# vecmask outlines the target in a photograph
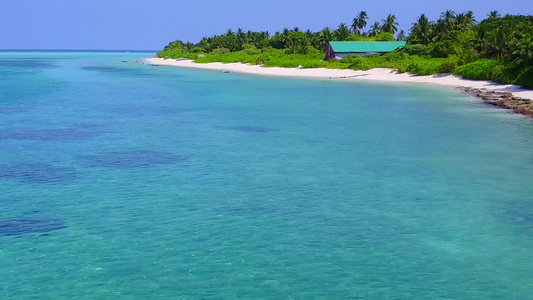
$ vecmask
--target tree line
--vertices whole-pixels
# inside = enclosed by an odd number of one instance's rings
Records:
[[[175,56],[179,53],[199,53],[206,54],[243,53],[243,55],[259,55],[266,52],[273,53],[277,51],[284,55],[302,55],[299,59],[320,57],[330,41],[384,41],[405,40],[408,44],[403,48],[381,58],[368,58],[367,62],[359,58],[346,59],[339,64],[333,62],[325,66],[344,67],[348,63],[350,68],[361,68],[361,64],[369,67],[373,63],[386,61],[385,65],[395,67],[394,61],[402,61],[402,65],[425,58],[430,65],[436,65],[440,61],[442,66],[432,71],[458,72],[465,77],[476,79],[491,79],[499,82],[518,83],[524,86],[533,86],[533,16],[511,15],[501,16],[497,11],[493,11],[482,20],[477,21],[472,11],[457,13],[449,9],[441,13],[437,19],[431,21],[424,13],[417,17],[407,34],[402,30],[398,31],[398,23],[395,15],[389,14],[382,20],[369,25],[369,17],[365,11],[358,12],[349,25],[342,23],[335,29],[326,27],[316,33],[310,30],[304,31],[297,27],[290,29],[286,28],[273,34],[266,31],[257,32],[240,29],[236,31],[229,30],[224,34],[205,37],[195,44],[178,40],[169,43],[159,55],[163,57]],[[416,71],[416,68],[396,67],[400,70]],[[462,66],[473,64],[470,69]],[[313,63],[310,67],[317,65]]]

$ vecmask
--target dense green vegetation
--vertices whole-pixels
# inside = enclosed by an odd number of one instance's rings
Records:
[[[390,14],[380,22],[375,22],[366,31],[368,16],[363,10],[353,20],[349,26],[342,22],[335,30],[327,27],[319,32],[302,31],[297,27],[283,30],[272,35],[268,32],[236,31],[228,30],[225,34],[206,37],[196,44],[179,40],[169,43],[158,56],[164,58],[184,58],[194,59],[197,63],[220,62],[226,63],[239,62],[254,64],[262,64],[266,67],[277,67],[330,68],[365,70],[380,67],[392,68],[402,72],[409,72],[416,75],[424,75],[440,73],[452,73],[470,79],[492,80],[497,82],[518,84],[524,87],[533,88],[533,16],[507,16],[502,17],[495,11],[490,13],[485,20],[477,22],[472,11],[458,14],[452,11],[444,11],[438,20],[431,21],[423,14],[419,16],[407,35],[404,31],[397,32],[398,24],[394,15]],[[382,56],[376,55],[365,57],[351,55],[341,60],[324,61],[324,51],[330,41],[392,41],[395,40],[407,40],[407,46]]]

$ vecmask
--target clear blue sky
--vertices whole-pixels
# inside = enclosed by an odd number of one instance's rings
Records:
[[[106,49],[155,50],[160,49],[171,41],[177,39],[194,42],[200,41],[201,37],[224,33],[227,29],[266,30],[272,33],[296,26],[304,30],[309,29],[317,31],[327,26],[335,28],[342,22],[349,24],[360,10],[368,11],[369,25],[381,20],[391,13],[396,15],[401,29],[408,30],[419,15],[424,13],[432,20],[437,18],[441,12],[450,9],[456,12],[474,11],[477,19],[483,19],[489,11],[496,10],[502,13],[533,15],[533,0],[477,0],[417,1],[411,0],[395,1],[373,0],[368,1],[328,0],[324,1],[312,0],[305,1],[287,0],[254,1],[248,0],[207,0],[189,1],[167,0],[0,0],[0,49]]]

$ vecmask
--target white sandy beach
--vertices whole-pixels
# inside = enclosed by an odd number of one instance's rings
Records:
[[[416,76],[406,73],[399,74],[394,72],[390,69],[380,68],[373,69],[366,71],[344,70],[318,68],[312,69],[282,68],[275,67],[267,68],[261,66],[238,63],[232,63],[228,64],[218,63],[198,64],[190,60],[177,61],[172,59],[150,58],[145,61],[150,64],[215,70],[234,72],[268,76],[300,77],[343,80],[364,81],[362,80],[375,81],[432,84],[455,87],[463,87],[480,88],[502,92],[509,92],[518,97],[533,100],[533,90],[526,90],[514,85],[510,85],[500,84],[489,81],[480,81],[463,79],[457,76],[446,74],[441,74],[425,76]]]

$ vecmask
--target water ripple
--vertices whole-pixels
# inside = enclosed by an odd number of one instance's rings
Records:
[[[64,223],[58,220],[52,219],[13,219],[9,220],[0,221],[0,234],[7,236],[11,236],[28,234],[35,233],[44,233],[52,231],[61,229],[67,227]]]
[[[170,153],[145,150],[134,150],[136,151],[114,152],[85,157],[87,164],[93,167],[99,167],[115,169],[135,168],[148,166],[156,164],[173,164],[184,160],[183,157]]]
[[[55,167],[53,165],[41,163],[25,163],[21,164],[5,165],[0,165],[0,180],[17,180],[29,183],[60,183],[72,181],[77,177],[76,171],[72,168]]]

